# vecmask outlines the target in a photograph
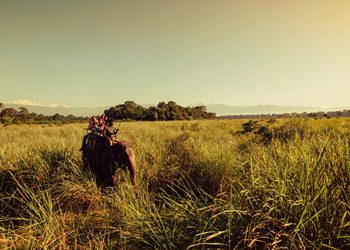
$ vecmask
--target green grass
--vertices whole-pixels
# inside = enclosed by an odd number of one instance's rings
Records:
[[[136,186],[131,185],[127,175],[122,171],[116,172],[117,186],[101,191],[96,185],[92,174],[83,173],[81,156],[79,150],[84,132],[85,124],[45,125],[19,125],[0,127],[0,249],[24,249],[206,249],[210,248],[221,249],[343,249],[350,248],[350,119],[337,119],[288,119],[273,121],[260,120],[252,132],[242,133],[244,120],[222,121],[145,122],[121,123],[119,138],[130,142],[135,152],[136,161],[139,171],[140,184]],[[266,131],[272,135],[272,140],[266,140]],[[264,132],[258,129],[263,126]]]

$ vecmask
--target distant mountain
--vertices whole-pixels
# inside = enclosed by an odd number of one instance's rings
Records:
[[[346,109],[350,109],[350,106],[336,107],[325,108],[305,106],[290,106],[268,105],[242,106],[234,106],[222,104],[210,104],[206,105],[204,104],[200,104],[207,107],[207,112],[214,112],[218,115],[236,115],[243,114],[241,115],[254,114],[271,114],[294,113],[292,112],[298,113],[307,112],[330,111],[341,111]]]
[[[53,115],[57,113],[63,115],[86,116],[98,115],[102,114],[105,110],[111,108],[106,106],[104,107],[66,107],[60,106],[54,107],[36,106],[32,105],[12,104],[6,104],[5,102],[4,106],[7,108],[13,108],[18,109],[19,107],[23,107],[27,108],[30,112],[34,112],[38,114],[51,115]]]

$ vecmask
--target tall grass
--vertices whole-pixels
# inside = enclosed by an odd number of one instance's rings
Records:
[[[274,121],[259,120],[250,131],[244,131],[242,125],[245,121],[134,122],[120,124],[120,139],[130,141],[134,149],[139,170],[140,184],[133,187],[123,170],[116,173],[117,185],[112,188],[101,190],[96,186],[93,174],[82,172],[82,163],[79,149],[85,126],[81,124],[57,125],[23,125],[0,127],[0,248],[85,249],[231,249],[327,249],[345,249],[350,247],[350,121],[346,119],[325,119],[321,120],[287,119]],[[265,140],[267,135],[273,139]]]

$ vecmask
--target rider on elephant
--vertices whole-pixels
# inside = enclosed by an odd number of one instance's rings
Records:
[[[79,150],[92,150],[96,149],[96,144],[101,144],[100,147],[104,145],[104,143],[100,143],[100,142],[104,142],[103,138],[108,140],[108,144],[111,145],[117,142],[117,138],[116,138],[118,130],[113,127],[113,120],[107,118],[106,114],[104,114],[99,118],[101,119],[98,119],[94,116],[91,117],[89,124],[88,129],[90,132],[86,135],[84,136],[83,141],[82,148]]]
[[[113,120],[109,118],[108,118],[106,122],[105,131],[104,135],[109,139],[111,145],[115,144],[117,141],[117,137],[118,129],[114,128],[113,125]]]

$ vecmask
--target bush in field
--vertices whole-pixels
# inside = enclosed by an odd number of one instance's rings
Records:
[[[291,140],[292,140],[297,136],[301,137],[299,138],[304,138],[309,136],[312,135],[313,131],[312,130],[305,121],[301,120],[293,119],[295,120],[290,120],[279,126],[274,128],[273,133],[274,137],[278,138],[280,140],[285,142]]]
[[[295,137],[304,138],[309,138],[316,133],[306,122],[298,119],[292,119],[294,120],[289,120],[280,125],[270,125],[276,122],[267,121],[267,123],[256,121],[258,120],[250,120],[242,124],[243,131],[240,131],[241,134],[247,134],[252,133],[256,136],[252,139],[257,142],[261,142],[263,144],[268,145],[272,140],[274,138],[279,140],[285,142],[295,139]]]
[[[249,121],[242,124],[243,130],[244,131],[241,131],[242,134],[247,133],[252,132],[258,128],[259,128],[259,125],[257,120],[249,120]]]
[[[238,132],[241,134],[245,134],[254,133],[255,137],[254,136],[253,140],[262,144],[267,145],[272,142],[273,137],[273,133],[270,128],[269,125],[273,123],[275,123],[268,120],[266,126],[258,122],[260,121],[254,120],[249,120],[249,121],[242,124],[243,131]]]
[[[273,138],[273,133],[269,127],[265,126],[262,126],[254,133],[259,136],[259,139],[262,143],[266,145],[270,144]]]

